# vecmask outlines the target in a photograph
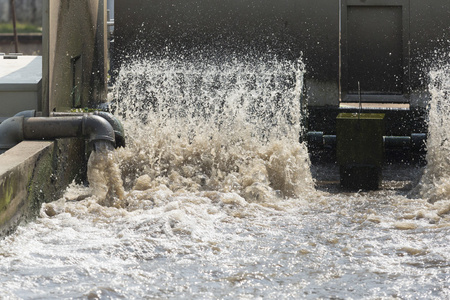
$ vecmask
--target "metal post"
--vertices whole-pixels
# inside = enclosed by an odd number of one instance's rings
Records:
[[[15,53],[17,53],[19,52],[18,47],[18,37],[16,27],[16,17],[15,8],[15,4],[14,0],[11,0],[11,7],[12,17],[13,27],[14,37],[15,49]]]

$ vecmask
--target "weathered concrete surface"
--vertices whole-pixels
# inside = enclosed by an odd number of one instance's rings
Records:
[[[85,179],[86,164],[84,154],[84,141],[79,139],[62,139],[54,142],[42,141],[26,141],[9,150],[0,156],[0,237],[12,232],[20,222],[29,220],[37,216],[42,203],[55,200],[61,196],[66,186],[74,180],[81,181]]]
[[[42,61],[41,56],[19,56],[15,59],[2,59],[0,55],[0,104],[2,108],[0,112],[0,121],[2,121],[6,118],[14,116],[17,113],[26,110],[40,110],[41,98]]]
[[[106,35],[106,0],[68,1],[56,1],[44,0],[43,35],[42,47],[43,65],[43,79],[42,83],[43,95],[43,116],[48,116],[51,111],[66,111],[72,108],[91,106],[106,99],[107,86],[106,82],[107,76],[106,65],[107,52]]]
[[[38,107],[42,109],[43,116],[48,116],[53,111],[66,111],[72,108],[93,106],[105,100],[107,91],[106,74],[106,0],[62,1],[43,0],[42,63],[42,101]],[[85,142],[81,139],[61,139],[54,142],[23,142],[0,156],[0,236],[10,233],[22,221],[36,216],[42,203],[52,201],[60,197],[67,185],[75,179],[79,181],[85,180],[86,170]]]

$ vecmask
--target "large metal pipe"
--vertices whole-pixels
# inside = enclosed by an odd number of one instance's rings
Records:
[[[14,146],[24,140],[50,140],[58,138],[83,137],[90,142],[106,141],[114,145],[115,143],[115,135],[114,130],[110,123],[104,118],[100,116],[91,114],[83,114],[83,115],[59,117],[25,117],[22,115],[13,117],[6,120],[0,124],[0,150],[6,150]]]
[[[115,143],[116,147],[124,147],[125,145],[125,138],[124,129],[121,123],[115,116],[110,113],[102,111],[95,111],[93,114],[101,117],[108,121],[113,128],[115,136]],[[61,112],[55,112],[51,113],[52,118],[53,117],[80,116],[84,114],[84,113]]]
[[[23,136],[23,122],[24,116],[18,116],[16,117],[9,118],[0,124],[0,153],[9,149],[13,147],[24,139]]]
[[[101,140],[105,140],[115,143],[114,131],[111,125],[105,119],[98,116],[86,114],[82,116],[54,117],[48,117],[23,118],[23,124],[24,139],[41,139],[45,140],[68,137],[85,137],[90,141]]]

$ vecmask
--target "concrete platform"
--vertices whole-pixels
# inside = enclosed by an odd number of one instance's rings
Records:
[[[0,55],[0,105],[2,108],[0,111],[0,122],[9,117],[21,111],[34,109],[39,110],[41,95],[42,63],[42,56],[17,56],[17,58],[7,58],[9,55]]]

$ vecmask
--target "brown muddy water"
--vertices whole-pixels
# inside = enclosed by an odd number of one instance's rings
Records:
[[[325,177],[332,169],[311,166],[305,145],[298,142],[302,116],[299,101],[303,80],[303,64],[299,62],[237,58],[225,63],[199,61],[189,62],[161,58],[137,62],[122,69],[112,97],[120,100],[114,109],[127,129],[128,147],[111,151],[91,154],[89,169],[90,186],[72,184],[60,200],[43,205],[38,220],[20,226],[16,232],[0,241],[0,299],[7,299],[279,299],[450,299],[450,147],[449,66],[442,66],[430,73],[430,91],[433,97],[430,107],[430,129],[426,167],[409,166],[399,170],[387,168],[382,190],[370,192],[341,192],[319,188],[311,170]],[[396,178],[397,171],[404,175]]]

